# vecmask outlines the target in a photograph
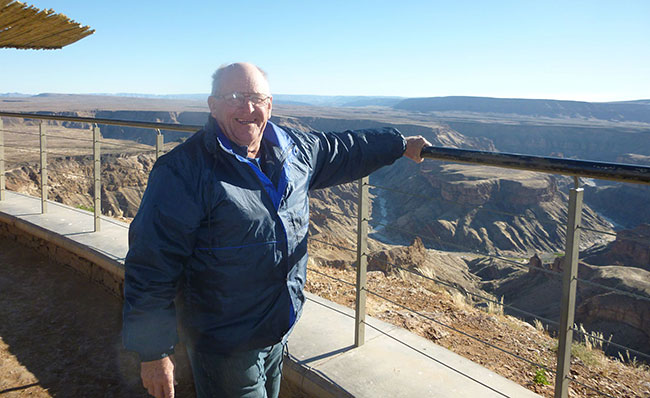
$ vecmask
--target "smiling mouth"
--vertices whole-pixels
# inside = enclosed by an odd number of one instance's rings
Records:
[[[255,124],[256,122],[256,120],[254,119],[250,120],[235,118],[235,121],[240,124],[245,125]]]

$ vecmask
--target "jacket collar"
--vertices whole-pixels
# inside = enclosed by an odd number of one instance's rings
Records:
[[[210,115],[207,122],[204,127],[204,144],[209,153],[216,154],[219,149],[229,153],[234,153],[233,148],[235,144],[230,141],[223,133],[215,119]],[[286,157],[294,145],[293,139],[281,128],[273,123],[268,121],[263,134],[263,138],[274,147],[278,148],[282,157]]]

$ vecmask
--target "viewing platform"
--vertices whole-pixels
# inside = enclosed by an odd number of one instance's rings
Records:
[[[367,316],[365,344],[359,347],[354,346],[355,311],[306,292],[307,299],[303,315],[290,338],[284,368],[284,380],[304,396],[313,397],[485,397],[539,397],[535,393],[479,365],[406,330]],[[58,262],[69,265],[120,296],[124,274],[123,264],[128,248],[128,224],[102,216],[100,231],[94,232],[94,219],[92,213],[48,200],[46,213],[41,215],[41,199],[6,190],[4,200],[0,202],[0,236],[17,236],[20,243],[40,249]],[[107,347],[107,352],[112,352],[114,347]]]

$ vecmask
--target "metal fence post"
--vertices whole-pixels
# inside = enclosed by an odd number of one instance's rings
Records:
[[[92,128],[93,134],[93,170],[94,190],[93,194],[94,208],[94,232],[100,231],[101,201],[101,164],[100,141],[100,131],[97,125],[95,123]]]
[[[48,182],[47,169],[47,153],[46,149],[47,145],[46,134],[46,130],[43,121],[39,121],[40,154],[41,182],[41,213],[44,214],[47,212]]]
[[[156,161],[163,154],[164,142],[164,137],[162,134],[160,129],[156,129],[157,134],[156,139]]]
[[[358,180],[358,189],[359,193],[358,200],[358,216],[357,239],[357,266],[356,289],[355,322],[355,348],[363,345],[365,341],[365,326],[366,306],[367,264],[367,238],[369,213],[368,176]]]
[[[0,201],[5,200],[5,160],[4,141],[3,120],[4,119],[0,118]]]
[[[569,205],[566,238],[566,248],[563,266],[563,281],[560,324],[558,334],[559,342],[557,354],[557,364],[554,398],[567,398],[568,394],[571,353],[573,338],[573,328],[576,298],[578,262],[580,235],[579,225],[580,227],[584,188],[578,188],[576,179],[576,188],[570,189]]]

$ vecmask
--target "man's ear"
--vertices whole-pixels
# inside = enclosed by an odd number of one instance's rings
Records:
[[[211,95],[210,95],[207,100],[208,105],[211,113],[212,113],[216,110],[217,106],[217,98]]]

